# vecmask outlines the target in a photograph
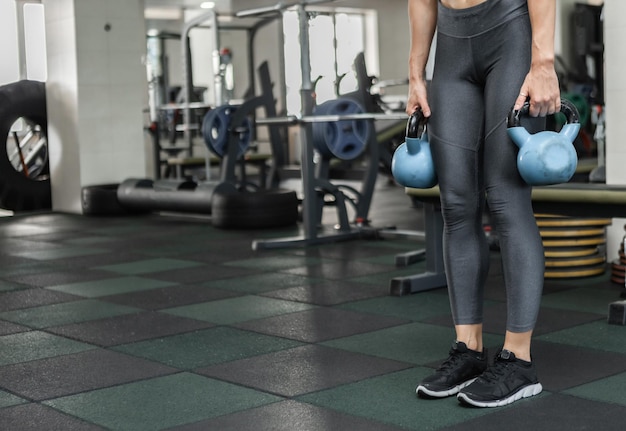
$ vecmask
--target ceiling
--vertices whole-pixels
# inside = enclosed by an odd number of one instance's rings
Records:
[[[193,9],[200,8],[201,3],[205,2],[207,0],[145,0],[145,5],[146,9],[151,8],[178,9]],[[224,13],[231,12],[231,0],[212,0],[215,4],[215,9],[219,12]]]

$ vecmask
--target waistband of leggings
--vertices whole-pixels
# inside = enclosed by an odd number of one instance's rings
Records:
[[[477,5],[472,7],[461,9],[452,9],[445,6],[439,2],[438,7],[438,32],[455,37],[472,37],[488,31],[494,28],[520,16],[528,14],[527,0],[487,0]]]

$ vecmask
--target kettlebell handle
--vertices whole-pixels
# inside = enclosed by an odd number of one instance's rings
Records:
[[[564,114],[566,118],[567,124],[575,123],[579,123],[579,114],[577,109],[573,103],[566,99],[561,99],[561,107],[560,111]],[[522,108],[518,110],[512,109],[509,114],[507,118],[507,125],[510,129],[510,127],[520,127],[520,117],[523,115],[529,115],[530,104],[527,100],[522,107]]]
[[[407,121],[406,132],[405,136],[409,138],[419,138],[426,130],[426,124],[428,120],[423,114],[421,109],[417,108],[411,115]]]

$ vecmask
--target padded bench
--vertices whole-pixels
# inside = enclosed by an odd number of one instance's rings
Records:
[[[217,166],[222,163],[222,159],[216,156],[210,156],[208,160],[204,157],[185,157],[169,158],[167,161],[167,173],[173,173],[175,178],[180,179],[184,177],[186,169],[192,169],[205,167],[209,162],[211,166]],[[267,176],[267,163],[273,157],[269,154],[247,153],[244,157],[245,164],[254,166],[258,168],[260,177],[262,180],[262,184],[265,184],[265,180]]]
[[[609,185],[598,183],[566,183],[557,185],[534,187],[532,193],[533,209],[538,213],[546,213],[574,217],[602,217],[607,218],[622,217],[626,218],[626,186]],[[426,245],[423,251],[417,252],[421,257],[425,257],[426,269],[425,273],[404,277],[398,277],[391,280],[390,294],[396,296],[400,296],[422,291],[446,286],[446,282],[443,264],[442,246],[443,221],[440,211],[439,188],[436,186],[430,189],[405,188],[407,195],[423,203]]]

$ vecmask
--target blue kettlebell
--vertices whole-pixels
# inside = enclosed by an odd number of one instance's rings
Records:
[[[406,187],[426,189],[437,185],[437,179],[426,128],[427,118],[423,116],[421,110],[416,110],[409,118],[407,122],[405,142],[398,146],[393,155],[392,160],[391,168],[393,176],[398,183]],[[420,128],[423,130],[420,137]]]
[[[577,166],[577,154],[573,142],[577,136],[580,128],[579,115],[575,106],[569,100],[561,99],[561,112],[565,114],[567,122],[558,133],[553,131],[542,131],[531,135],[524,127],[520,126],[520,116],[528,114],[530,105],[527,101],[520,110],[512,110],[509,114],[507,122],[509,136],[519,148],[517,159],[518,170],[524,181],[530,185],[543,185],[558,184],[568,182],[574,174]]]

